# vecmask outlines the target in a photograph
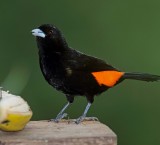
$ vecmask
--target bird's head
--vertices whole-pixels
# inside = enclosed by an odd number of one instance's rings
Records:
[[[32,30],[32,35],[36,36],[36,37],[38,48],[44,52],[44,51],[47,52],[47,51],[49,52],[53,51],[52,52],[56,51],[54,52],[59,52],[67,48],[68,47],[66,42],[61,32],[58,28],[53,25],[49,24],[44,24],[42,25],[37,28]]]

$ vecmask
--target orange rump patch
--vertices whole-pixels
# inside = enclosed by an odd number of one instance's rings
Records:
[[[121,77],[123,76],[124,72],[112,71],[102,71],[98,72],[93,72],[92,74],[95,78],[99,85],[103,85],[102,84],[107,86],[110,87],[114,86]]]

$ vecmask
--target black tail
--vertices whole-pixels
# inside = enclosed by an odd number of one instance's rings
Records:
[[[149,74],[145,73],[125,73],[123,77],[123,79],[129,79],[138,80],[145,81],[149,82],[158,81],[160,80],[160,76],[156,75]]]

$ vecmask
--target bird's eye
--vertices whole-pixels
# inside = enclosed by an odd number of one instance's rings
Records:
[[[53,34],[53,30],[51,30],[50,29],[49,34]]]

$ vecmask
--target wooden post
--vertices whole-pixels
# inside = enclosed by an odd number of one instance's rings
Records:
[[[109,128],[105,125],[97,121],[85,121],[78,125],[73,122],[73,121],[64,120],[58,123],[57,123],[45,121],[33,121],[29,122],[23,131],[15,132],[4,132],[0,131],[0,145],[117,145],[117,138],[114,132]]]

